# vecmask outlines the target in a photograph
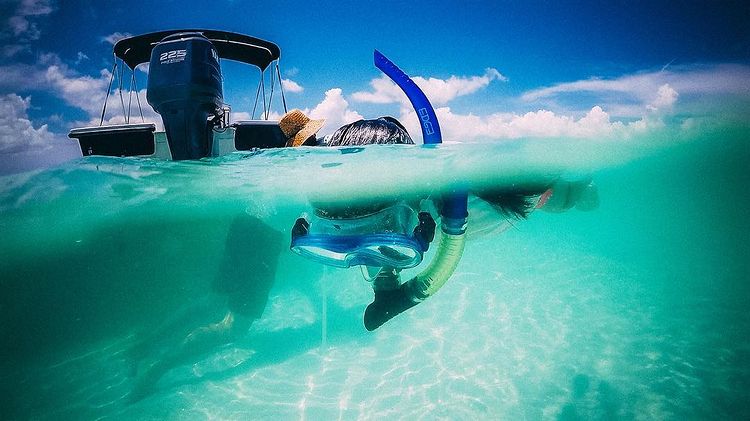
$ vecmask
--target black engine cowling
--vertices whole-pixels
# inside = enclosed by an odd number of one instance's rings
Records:
[[[167,36],[154,47],[151,55],[147,91],[147,101],[162,118],[173,160],[198,159],[209,155],[212,148],[212,125],[208,118],[217,115],[223,103],[222,80],[218,54],[212,43],[200,33],[182,33]]]

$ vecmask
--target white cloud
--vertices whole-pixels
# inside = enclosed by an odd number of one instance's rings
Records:
[[[526,92],[521,98],[528,102],[539,102],[543,104],[567,95],[577,95],[583,93],[593,94],[597,103],[611,110],[619,110],[616,115],[627,117],[637,117],[648,111],[667,110],[676,104],[678,97],[682,100],[703,100],[705,95],[735,95],[750,96],[750,67],[741,65],[720,64],[709,66],[672,66],[667,70],[626,75],[612,79],[589,79],[563,83]]]
[[[312,118],[317,119],[324,118],[326,122],[319,135],[331,133],[343,125],[359,120],[363,118],[359,113],[349,108],[349,104],[343,96],[341,88],[334,88],[326,91],[324,100],[307,113]]]
[[[16,8],[14,15],[7,19],[7,26],[10,30],[13,36],[19,39],[22,43],[27,43],[30,41],[39,39],[41,33],[33,19],[50,14],[54,11],[50,0],[22,0]]]
[[[8,94],[0,96],[0,153],[4,154],[18,152],[34,148],[49,148],[54,135],[48,131],[47,126],[34,127],[28,117],[27,111],[30,105],[30,97],[23,98],[15,94]]]
[[[18,9],[18,13],[24,16],[35,16],[46,15],[52,13],[53,9],[50,0],[22,0],[20,5]]]
[[[52,93],[63,100],[66,104],[80,109],[87,113],[88,119],[83,121],[68,122],[74,125],[98,125],[101,117],[102,106],[107,93],[111,72],[103,68],[97,77],[82,75],[66,66],[55,54],[42,54],[35,65],[18,64],[6,66],[0,66],[0,73],[4,75],[0,80],[0,91],[20,91],[41,90]],[[161,119],[147,103],[145,88],[131,95],[127,90],[122,91],[122,101],[118,92],[113,88],[107,102],[107,111],[104,124],[113,124],[125,122],[123,104],[126,109],[130,103],[131,122],[141,121],[137,105],[139,99],[143,112],[145,121],[157,123],[157,127],[161,127]]]
[[[412,78],[434,105],[444,105],[457,97],[472,94],[486,87],[494,80],[507,81],[508,79],[493,68],[488,68],[482,76],[462,77],[452,76],[446,79],[416,77]],[[356,101],[381,104],[390,103],[408,103],[408,99],[399,87],[383,74],[381,77],[372,80],[370,84],[372,88],[372,92],[355,92],[351,97]]]
[[[86,60],[89,60],[89,57],[84,53],[80,51],[77,54],[77,58],[75,62],[76,65],[78,65],[82,62]]]
[[[111,93],[107,101],[107,109],[102,125],[121,124],[126,123],[126,118],[128,107],[130,107],[129,123],[155,123],[157,130],[163,130],[163,124],[160,115],[154,111],[147,102],[146,93],[146,89],[141,89],[136,95],[135,91],[131,94],[124,90],[122,101],[116,91]],[[104,102],[100,102],[95,110],[95,113],[89,113],[89,121],[77,122],[74,126],[99,126],[101,119],[101,109]],[[138,108],[138,101],[140,101],[143,118],[141,120],[141,113]]]
[[[718,65],[710,67],[686,68],[660,72],[634,74],[608,80],[592,79],[564,83],[527,92],[520,98],[526,101],[525,110],[530,102],[538,102],[531,112],[496,112],[487,106],[476,107],[487,112],[479,115],[455,113],[446,103],[460,96],[476,93],[495,80],[506,80],[498,71],[489,68],[482,76],[444,79],[417,78],[417,82],[435,105],[445,141],[489,141],[527,137],[572,137],[586,139],[612,138],[623,139],[636,133],[663,127],[661,119],[676,108],[683,111],[686,97],[702,100],[705,96],[728,94],[750,96],[750,67],[737,65]],[[35,65],[14,64],[0,67],[0,91],[44,90],[59,96],[67,104],[87,112],[88,120],[80,124],[98,124],[102,105],[111,73],[105,69],[96,76],[82,75],[67,67],[54,53],[41,56]],[[417,142],[421,137],[419,122],[405,96],[397,86],[384,76],[371,81],[372,92],[355,92],[351,98],[365,102],[401,104],[399,117]],[[318,135],[331,133],[341,126],[363,118],[362,114],[351,105],[339,87],[328,90],[320,103],[303,111],[312,118],[326,118],[326,124]],[[590,104],[576,105],[576,109],[546,106],[545,101],[554,103],[559,96],[579,94],[583,92],[595,94],[585,96]],[[11,114],[17,131],[25,118],[27,138],[42,139],[47,131],[45,126],[34,128],[24,112]],[[105,123],[123,122],[121,101],[115,90],[110,96]],[[146,120],[161,126],[159,117],[147,104],[144,89],[139,94]],[[300,86],[289,79],[284,79],[285,89],[291,92]],[[249,113],[233,112],[233,120],[249,119]],[[140,121],[134,97],[131,121]],[[273,113],[269,118],[278,119],[281,115]],[[621,122],[624,111],[629,118]],[[28,101],[16,96],[28,107]],[[127,108],[128,100],[126,91],[124,101]],[[10,144],[4,137],[3,142]]]
[[[101,41],[104,42],[108,43],[112,45],[116,44],[119,40],[126,38],[132,37],[133,35],[129,33],[114,32],[114,33],[108,35],[103,37],[101,37]]]
[[[295,93],[299,93],[303,91],[305,89],[297,83],[289,79],[282,79],[282,85],[283,89],[287,92]]]
[[[18,36],[28,30],[30,25],[29,21],[23,16],[13,16],[8,19],[8,24],[12,31],[15,36]]]
[[[542,103],[548,101],[555,105],[553,110],[542,105],[534,111],[522,113],[516,112],[492,112],[482,115],[456,113],[446,106],[437,107],[436,111],[445,140],[462,142],[485,141],[531,137],[570,137],[584,139],[625,139],[646,131],[662,129],[665,125],[664,120],[681,103],[679,110],[684,110],[686,97],[700,106],[692,110],[706,109],[705,99],[711,97],[721,99],[731,95],[741,96],[746,104],[750,97],[750,67],[738,65],[717,65],[709,66],[675,68],[671,71],[627,75],[609,80],[591,79],[560,84],[527,92],[520,99],[530,102],[535,101]],[[417,143],[421,138],[420,122],[400,89],[387,78],[382,77],[371,81],[372,92],[357,92],[351,96],[355,99],[366,102],[401,104],[399,117]],[[496,77],[489,74],[482,80],[478,77],[461,79],[461,83],[457,83],[455,78],[430,85],[425,83],[423,89],[434,104],[448,101],[460,95],[476,92]],[[333,131],[339,126],[360,118],[360,113],[350,108],[339,88],[328,92],[325,100],[313,109],[328,117],[327,131]],[[583,111],[580,104],[568,109],[555,103],[555,99],[562,94],[579,94],[583,92],[595,94],[586,97],[589,104]],[[338,118],[345,113],[352,118]],[[423,84],[431,79],[422,79]]]
[[[23,91],[38,89],[46,89],[46,81],[43,70],[39,65],[16,64],[10,64],[12,65],[0,66],[0,73],[3,77],[0,77],[0,92]]]
[[[64,99],[66,103],[82,109],[91,114],[102,105],[111,73],[103,69],[98,77],[81,75],[69,68],[54,54],[41,54],[36,64],[14,64],[0,67],[0,72],[3,76],[0,80],[0,91],[12,91],[19,92],[37,90],[50,92]]]
[[[84,76],[78,75],[72,72],[64,65],[52,65],[47,68],[45,72],[45,78],[49,87],[69,104],[85,111],[89,114],[93,115],[100,111],[103,103],[110,77],[110,72],[106,70],[101,71],[99,77]]]
[[[252,117],[249,112],[239,111],[237,112],[231,112],[230,117],[232,122],[247,120],[252,120]],[[277,119],[281,116],[276,116],[273,118]]]
[[[325,92],[325,96],[322,101],[312,108],[305,108],[300,110],[306,115],[313,119],[325,119],[325,123],[317,135],[321,137],[334,131],[344,125],[365,118],[356,111],[351,109],[348,102],[342,94],[342,88],[332,88]],[[247,112],[242,111],[232,112],[232,121],[246,120],[250,120],[252,116]],[[269,120],[279,120],[284,114],[276,112],[271,112],[269,115]]]
[[[625,138],[639,131],[660,126],[658,121],[645,119],[630,123],[611,121],[609,116],[600,106],[594,106],[582,117],[577,119],[570,116],[560,115],[548,110],[540,110],[523,114],[513,113],[495,113],[484,116],[455,114],[447,106],[436,109],[444,141],[462,142],[485,141],[534,137],[569,137],[585,139],[599,139],[615,136]],[[414,111],[404,108],[400,118],[414,139],[421,139],[421,131],[418,119]]]
[[[657,96],[651,103],[647,105],[647,109],[651,111],[657,112],[661,110],[670,109],[676,102],[679,95],[669,84],[663,84],[657,91]]]

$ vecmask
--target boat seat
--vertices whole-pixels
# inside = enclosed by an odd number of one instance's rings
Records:
[[[281,130],[277,121],[259,120],[251,120],[247,121],[239,121],[230,125],[235,128],[234,141],[236,150],[249,150],[257,148],[279,148],[285,146],[286,140]]]
[[[154,134],[156,124],[150,123],[141,124],[126,124],[90,127],[72,129],[67,136],[78,140],[83,155],[126,156],[153,155],[155,151]]]

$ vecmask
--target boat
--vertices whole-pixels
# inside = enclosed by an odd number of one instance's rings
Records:
[[[223,155],[236,151],[283,147],[286,141],[277,121],[269,120],[270,107],[277,81],[285,113],[287,109],[282,86],[279,64],[280,48],[274,43],[242,34],[216,30],[192,29],[181,29],[148,33],[119,40],[114,46],[114,62],[107,92],[98,126],[74,128],[69,133],[69,137],[77,140],[83,155],[124,156],[146,156],[175,160],[196,159]],[[260,73],[252,119],[229,123],[231,107],[223,102],[223,77],[221,70],[221,59],[233,60],[256,67]],[[134,70],[147,62],[149,67],[146,94],[148,103],[161,118],[164,130],[159,132],[155,123],[145,123]],[[115,91],[119,93],[125,124],[104,125],[107,104],[115,77],[120,79]],[[141,122],[131,122],[132,100],[134,92]],[[125,95],[123,85],[126,69],[131,74],[129,91]],[[267,73],[270,73],[270,95],[267,101],[266,84]],[[262,96],[263,109],[255,120],[255,111]]]

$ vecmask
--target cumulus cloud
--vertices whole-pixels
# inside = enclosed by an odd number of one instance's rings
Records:
[[[412,78],[434,105],[444,105],[457,97],[472,94],[486,87],[494,80],[505,81],[509,80],[494,68],[488,68],[482,76],[462,77],[452,76],[446,79],[416,77]],[[407,98],[398,86],[390,80],[386,75],[370,81],[372,92],[355,92],[351,97],[356,101],[380,104],[393,103],[407,103]]]
[[[318,133],[318,137],[331,133],[343,125],[365,118],[361,114],[350,108],[349,103],[344,97],[341,88],[332,88],[325,92],[325,95],[322,101],[312,108],[304,108],[300,110],[313,119],[325,119],[325,124]],[[250,119],[250,114],[246,112],[232,112],[232,120],[235,121],[246,119]],[[279,120],[283,114],[276,112],[272,112],[268,114],[270,120]]]
[[[14,91],[18,92],[36,90],[42,90],[50,92],[62,98],[69,104],[82,109],[90,113],[102,104],[111,73],[106,70],[102,70],[98,77],[93,77],[79,74],[65,65],[55,54],[41,54],[36,64],[26,64],[18,63],[0,67],[0,72],[3,76],[0,80],[0,91]]]
[[[295,93],[299,93],[303,91],[305,89],[297,83],[289,79],[282,79],[282,85],[283,89],[287,92]]]
[[[579,118],[567,115],[561,115],[545,109],[524,113],[495,113],[484,116],[479,116],[472,114],[465,115],[453,113],[449,107],[438,108],[436,112],[444,139],[450,142],[469,142],[536,137],[568,137],[586,139],[599,139],[611,137],[626,138],[636,133],[661,126],[660,121],[645,118],[634,122],[626,123],[611,120],[609,115],[600,106],[594,106],[586,114]],[[421,139],[420,122],[413,110],[403,109],[400,118],[414,138]]]
[[[68,105],[82,110],[88,115],[88,119],[84,121],[69,122],[74,125],[98,125],[111,74],[110,70],[102,69],[97,76],[83,75],[65,65],[55,54],[42,54],[34,65],[22,64],[17,64],[5,66],[0,66],[0,73],[4,75],[0,80],[0,91],[25,91],[42,90],[53,94],[60,98]],[[131,121],[141,121],[137,105],[140,100],[146,122],[153,122],[161,125],[159,116],[147,105],[145,88],[136,93],[130,94],[127,90],[123,91],[121,100],[118,92],[114,88],[108,99],[104,124],[115,124],[125,122],[125,116],[129,103],[131,108]]]
[[[647,109],[651,111],[657,112],[661,110],[670,109],[674,105],[678,98],[679,94],[668,84],[664,84],[659,87],[656,98],[649,104],[647,105]]]
[[[246,120],[252,120],[252,117],[249,112],[241,111],[236,112],[232,111],[230,115],[231,121],[234,122]],[[275,115],[273,116],[276,120],[277,119],[281,116],[279,115]]]
[[[342,94],[342,89],[338,88],[334,88],[326,91],[324,100],[307,113],[311,118],[318,119],[323,118],[327,121],[320,133],[321,135],[333,132],[340,126],[356,121],[363,118],[361,114],[349,108],[349,104]]]
[[[43,125],[35,128],[29,119],[27,112],[31,100],[29,97],[23,98],[15,94],[7,94],[0,96],[0,154],[12,153],[35,148],[40,149],[49,148],[54,137],[48,130],[47,125]]]
[[[750,67],[739,65],[715,65],[711,66],[673,67],[671,71],[643,72],[612,79],[590,79],[563,83],[526,92],[519,99],[527,105],[537,103],[538,109],[528,112],[490,112],[482,115],[457,113],[444,104],[459,96],[473,93],[500,77],[490,70],[482,77],[448,79],[438,83],[429,84],[430,79],[419,79],[426,94],[437,107],[436,111],[445,140],[461,142],[488,141],[529,137],[569,137],[585,139],[625,139],[646,131],[662,129],[665,125],[664,121],[680,102],[680,110],[685,110],[683,100],[689,99],[705,108],[705,99],[711,97],[723,99],[733,95],[741,97],[746,104],[750,99]],[[385,77],[371,81],[372,91],[353,93],[352,98],[361,102],[380,103],[397,103],[401,105],[399,118],[418,142],[421,138],[420,121],[398,87]],[[339,88],[328,92],[325,100],[313,109],[324,110],[329,119],[328,131],[334,130],[336,126],[360,119],[360,113],[349,107]],[[554,103],[557,98],[567,94],[578,97],[576,106],[565,108]],[[582,109],[581,93],[594,94],[584,96],[589,105]],[[330,118],[343,112],[347,113],[351,118]],[[544,106],[548,102],[556,106],[551,108]]]
[[[480,114],[455,112],[449,105],[452,100],[485,89],[491,82],[508,80],[495,69],[487,69],[481,76],[461,77],[453,76],[447,79],[414,78],[434,104],[446,140],[459,142],[490,141],[528,137],[572,137],[586,139],[612,138],[623,139],[638,133],[663,127],[662,119],[676,108],[682,111],[686,99],[725,94],[740,95],[750,99],[750,67],[738,65],[717,65],[686,68],[671,67],[666,71],[633,74],[611,79],[589,79],[564,83],[529,91],[513,101],[529,112],[499,112],[486,105],[476,108],[487,111]],[[0,91],[44,90],[58,96],[67,104],[85,111],[89,118],[81,124],[98,124],[102,105],[111,73],[104,68],[98,75],[83,75],[68,67],[54,54],[41,55],[37,63],[32,65],[20,64],[0,66]],[[345,96],[341,88],[328,89],[319,104],[302,110],[313,118],[325,118],[327,123],[318,135],[329,134],[339,127],[362,118],[362,114],[350,104],[351,100],[363,103],[400,104],[400,118],[417,142],[421,137],[420,123],[402,91],[384,75],[371,81],[372,90]],[[17,96],[4,98],[5,103],[12,103],[12,122],[5,125],[26,134],[27,144],[38,144],[49,136],[46,126],[34,127],[27,117],[28,100]],[[123,106],[118,95],[113,93],[109,99],[106,123],[124,122],[122,115]],[[147,121],[161,125],[159,116],[147,105],[144,89],[138,92]],[[554,106],[559,98],[566,95],[579,97],[574,109]],[[300,92],[304,88],[290,79],[283,79],[284,87],[288,92]],[[233,120],[249,119],[249,114],[241,111],[233,113]],[[141,121],[133,98],[133,115],[131,121]],[[269,118],[278,119],[281,115],[272,113]],[[3,137],[3,144],[11,145],[11,141]],[[125,108],[129,102],[125,92]],[[374,117],[370,109],[367,117]],[[585,97],[587,102],[581,102],[580,97]]]
[[[106,70],[102,70],[97,78],[85,75],[78,75],[73,72],[64,65],[52,65],[47,68],[44,74],[44,77],[49,87],[69,104],[85,111],[91,115],[95,114],[100,111],[103,103],[110,77],[110,72]]]
[[[10,92],[15,91],[25,91],[37,89],[46,89],[46,80],[44,76],[44,69],[38,65],[33,65],[17,63],[9,65],[0,66],[0,91]]]
[[[625,117],[639,117],[646,111],[667,110],[676,104],[678,98],[693,99],[702,99],[706,95],[750,95],[750,67],[741,65],[726,64],[707,66],[672,66],[668,69],[655,72],[644,72],[633,75],[626,75],[611,79],[601,79],[595,78],[563,83],[526,92],[521,98],[527,102],[540,102],[553,101],[567,95],[591,94],[596,97],[599,104],[607,108],[620,110],[619,115]]]

